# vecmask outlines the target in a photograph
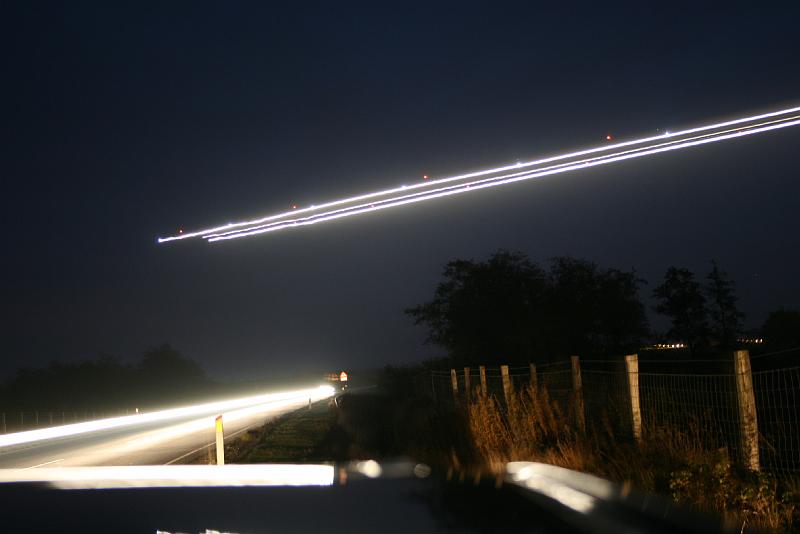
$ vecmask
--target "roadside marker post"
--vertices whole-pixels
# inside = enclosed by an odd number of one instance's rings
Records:
[[[218,415],[215,420],[216,444],[216,457],[217,465],[224,465],[224,447],[223,430],[223,426],[222,415]]]

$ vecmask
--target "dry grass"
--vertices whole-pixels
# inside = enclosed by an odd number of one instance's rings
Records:
[[[727,450],[707,446],[708,427],[701,421],[694,421],[681,428],[666,426],[645,428],[642,442],[637,444],[616,436],[606,414],[594,422],[585,433],[576,427],[573,402],[559,404],[550,398],[546,389],[528,387],[514,393],[507,404],[493,396],[475,395],[467,406],[469,430],[477,450],[490,470],[499,471],[506,462],[518,460],[543,462],[598,475],[619,482],[629,482],[639,489],[664,495],[678,502],[704,511],[718,513],[740,524],[790,531],[797,522],[799,488],[794,484],[779,481],[769,475],[740,472],[732,465]]]

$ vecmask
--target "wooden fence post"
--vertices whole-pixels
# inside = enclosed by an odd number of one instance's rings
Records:
[[[537,392],[537,371],[535,363],[529,363],[530,373],[530,383],[532,391],[535,396]]]
[[[470,377],[470,371],[471,371],[470,367],[464,367],[464,382],[465,398],[469,403],[470,397],[471,384]]]
[[[479,366],[480,380],[481,395],[485,397],[488,393],[487,388],[486,369],[484,365]]]
[[[509,374],[509,370],[508,365],[502,365],[500,366],[502,382],[504,398],[507,406],[508,406],[510,401],[511,401],[512,387]]]
[[[640,402],[639,387],[638,364],[638,355],[634,354],[625,356],[625,363],[631,411],[632,434],[637,443],[641,442],[642,436],[642,426]]]
[[[572,380],[573,391],[575,402],[575,413],[577,426],[580,432],[585,432],[585,418],[582,381],[579,358],[578,356],[571,356]]]
[[[740,442],[744,464],[746,468],[752,471],[760,471],[758,440],[758,426],[751,368],[748,350],[734,351],[734,364],[738,405]]]
[[[458,382],[457,375],[455,369],[451,368],[450,375],[451,373],[451,383],[454,400],[458,401]]]

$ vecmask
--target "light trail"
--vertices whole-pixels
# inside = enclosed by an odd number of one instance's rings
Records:
[[[781,110],[639,139],[605,145],[517,164],[510,165],[369,193],[255,219],[157,239],[159,243],[198,237],[213,242],[241,238],[298,226],[305,226],[408,204],[571,171],[745,136],[797,125],[800,119],[800,106]],[[562,163],[545,167],[541,165],[562,161]],[[579,160],[574,158],[593,156]]]
[[[517,182],[636,158],[668,151],[676,150],[782,128],[800,124],[800,116],[795,120],[758,128],[737,131],[723,135],[658,146],[650,149],[634,151],[630,153],[614,154],[548,169],[515,174],[480,181],[420,194],[390,199],[386,201],[367,206],[359,206],[355,208],[320,214],[306,218],[277,222],[267,227],[247,228],[232,233],[206,236],[209,242],[242,238],[293,227],[305,226],[389,208],[478,190]]]
[[[54,488],[70,490],[130,488],[202,487],[295,486],[329,486],[334,484],[335,470],[333,465],[297,464],[261,464],[257,465],[181,465],[159,466],[106,466],[51,468],[42,468],[30,470],[0,469],[0,484],[15,483],[42,483]]]
[[[366,204],[357,205],[297,219],[282,221],[214,234],[203,236],[210,241],[243,237],[295,226],[312,224],[323,221],[409,203],[444,196],[443,192],[449,192],[449,194],[464,193],[474,189],[482,189],[476,186],[483,184],[503,185],[513,178],[529,179],[575,169],[577,164],[595,163],[600,164],[623,159],[630,159],[637,153],[650,149],[674,145],[680,148],[687,146],[686,142],[715,137],[720,137],[726,134],[747,130],[756,127],[752,125],[693,137],[675,140],[630,150],[623,151],[552,166],[498,176],[434,190],[395,197]],[[766,126],[800,118],[800,115],[766,122],[758,125]],[[654,152],[648,152],[640,155],[648,155]]]
[[[9,434],[0,436],[0,453],[2,448],[54,439],[69,437],[87,433],[154,422],[174,420],[190,416],[203,416],[212,413],[230,413],[234,420],[251,413],[263,410],[268,405],[274,404],[278,406],[286,402],[310,399],[314,401],[329,397],[334,394],[334,387],[325,385],[314,388],[238,398],[128,416],[111,418]]]

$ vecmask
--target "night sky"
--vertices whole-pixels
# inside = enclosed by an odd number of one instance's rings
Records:
[[[296,3],[280,6],[235,2],[78,3],[2,2],[0,6],[2,57],[2,151],[3,215],[1,379],[20,366],[114,355],[131,362],[149,346],[168,341],[219,378],[240,378],[417,361],[439,353],[401,311],[430,298],[445,262],[455,258],[484,259],[499,248],[520,250],[538,261],[567,254],[621,269],[634,268],[651,283],[642,290],[647,298],[669,265],[686,266],[704,276],[713,257],[736,279],[748,327],[760,326],[770,309],[800,306],[800,154],[800,127],[762,135],[265,236],[212,245],[197,241],[157,245],[155,237],[215,224],[419,180],[422,174],[440,177],[601,143],[607,132],[623,138],[800,104],[800,8],[757,3],[749,8],[633,4],[560,2],[564,7],[533,8],[533,3]]]

